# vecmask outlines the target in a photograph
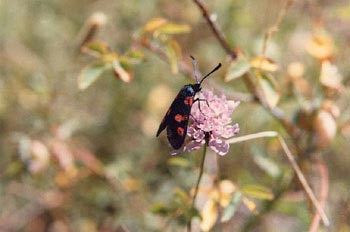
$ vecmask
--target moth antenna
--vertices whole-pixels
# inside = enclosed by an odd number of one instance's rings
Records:
[[[195,76],[196,83],[199,83],[198,78],[198,76],[196,68],[197,62],[195,58],[191,55],[190,56],[192,60],[192,64],[194,73],[194,78]]]
[[[205,79],[220,68],[221,67],[221,63],[219,63],[213,70],[203,77],[199,83],[200,85],[204,80]]]

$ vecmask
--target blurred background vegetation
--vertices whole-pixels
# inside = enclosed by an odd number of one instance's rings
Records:
[[[194,187],[198,172],[199,152],[181,154],[179,159],[172,160],[165,135],[156,139],[155,134],[162,117],[179,89],[185,84],[194,81],[182,71],[192,67],[189,54],[196,56],[200,72],[206,73],[220,61],[224,67],[205,84],[205,88],[219,89],[242,103],[233,114],[233,121],[240,123],[240,136],[268,130],[278,131],[290,142],[289,134],[270,114],[254,101],[239,75],[234,80],[227,82],[232,62],[216,40],[197,6],[191,1],[140,0],[112,1],[85,0],[81,1],[53,0],[12,1],[1,0],[0,8],[0,231],[183,231],[185,227],[180,216],[167,211],[167,218],[155,213],[176,205],[176,199]],[[303,141],[305,148],[311,136],[321,132],[316,128],[336,125],[336,131],[324,140],[316,135],[317,152],[329,169],[329,190],[325,207],[332,225],[324,231],[349,231],[350,191],[350,155],[349,67],[350,47],[350,6],[347,1],[294,1],[268,44],[266,56],[271,59],[272,70],[268,70],[278,85],[272,94],[278,93],[278,106],[285,111],[286,118],[305,130],[300,133],[310,135]],[[229,153],[224,158],[209,153],[206,165],[206,176],[203,181],[204,185],[212,179],[229,179],[236,186],[254,185],[264,187],[264,191],[247,194],[245,204],[240,204],[234,216],[226,224],[213,226],[212,231],[307,231],[312,219],[311,208],[297,184],[289,185],[283,196],[269,208],[270,197],[276,194],[283,183],[293,180],[293,171],[281,152],[277,139],[261,139],[232,145]],[[273,24],[284,5],[284,1],[266,0],[261,1],[220,0],[205,2],[229,42],[246,57],[258,57],[262,50],[264,35]],[[81,84],[89,65],[99,59],[112,64],[115,74],[110,66],[93,69],[101,75],[88,87]],[[173,23],[174,27],[159,37],[154,30],[147,35],[145,25],[155,18]],[[316,114],[323,107],[333,114],[314,119],[322,122],[311,129],[298,125],[298,119],[303,120],[303,115]],[[311,185],[320,181],[319,175],[313,175],[312,165],[305,165],[305,172]],[[93,26],[93,40],[101,42],[91,45],[87,52],[81,48]],[[320,78],[322,72],[327,72],[325,61],[331,62],[330,80]],[[147,43],[150,36],[158,46],[152,48]],[[111,53],[109,57],[100,58],[103,52]],[[325,86],[333,91],[331,97]]]

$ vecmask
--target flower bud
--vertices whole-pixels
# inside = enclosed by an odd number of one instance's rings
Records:
[[[324,148],[329,145],[332,140],[335,136],[337,131],[337,126],[334,118],[331,113],[328,112],[324,110],[320,110],[315,117],[313,123],[315,135],[315,142],[318,148]]]

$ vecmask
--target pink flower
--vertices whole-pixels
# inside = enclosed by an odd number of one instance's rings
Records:
[[[226,141],[226,139],[231,138],[239,132],[239,125],[236,123],[231,125],[232,121],[231,116],[235,108],[239,105],[239,101],[228,101],[225,95],[217,96],[211,91],[205,89],[199,99],[205,99],[206,101],[201,100],[193,105],[191,111],[190,124],[187,131],[187,135],[192,139],[182,148],[174,152],[173,155],[185,150],[190,152],[198,149],[204,145],[207,141],[208,146],[215,152],[220,155],[226,155],[229,150],[229,145]]]

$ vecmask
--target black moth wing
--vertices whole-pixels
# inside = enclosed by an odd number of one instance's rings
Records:
[[[161,123],[158,129],[156,136],[158,137],[161,132],[167,127],[169,115],[171,108],[169,108],[166,114],[163,118]]]
[[[169,109],[163,119],[162,123],[161,123],[157,132],[157,136],[167,127],[167,137],[169,142],[174,149],[179,149],[183,144],[187,133],[187,129],[189,118],[194,97],[196,93],[193,88],[193,85],[185,85],[180,91],[172,103]]]
[[[167,137],[169,142],[174,149],[178,149],[183,145],[187,132],[187,128],[190,114],[191,110],[191,105],[188,105],[184,104],[185,98],[177,98],[173,103],[171,109],[170,114],[168,118],[167,131]],[[193,99],[193,96],[190,97]],[[183,120],[178,120],[178,119],[182,119]]]

